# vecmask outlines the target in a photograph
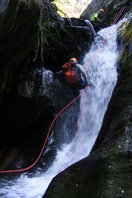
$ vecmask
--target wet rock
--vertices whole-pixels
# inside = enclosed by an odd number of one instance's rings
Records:
[[[105,197],[103,198],[112,197],[121,197],[130,198],[131,196],[131,178],[131,173],[132,173],[130,165],[131,163],[131,153],[129,152],[119,154],[115,154],[111,157],[103,152],[103,150],[99,150],[101,151],[95,153],[88,158],[86,158],[75,164],[63,172],[53,179],[50,186],[43,197],[45,198],[54,197],[59,197],[57,198],[63,197],[68,198],[70,194],[72,198],[79,198],[81,197],[88,198],[86,197],[95,198]],[[127,159],[127,163],[125,163],[126,161]]]
[[[49,99],[49,98],[45,96],[35,97],[30,98],[19,96],[13,96],[15,97],[11,97],[5,98],[4,102],[2,103],[0,115],[1,125],[0,127],[1,129],[0,149],[3,149],[5,146],[9,148],[8,152],[14,148],[14,147],[18,148],[17,152],[16,153],[17,155],[19,149],[21,150],[20,151],[19,155],[24,155],[26,149],[29,157],[32,154],[34,157],[37,149],[38,154],[40,150],[40,145],[42,145],[44,138],[45,140],[48,125],[51,121],[53,113],[53,108],[52,103]],[[30,142],[30,146],[33,145],[33,146],[34,147],[28,150],[29,146],[25,147],[28,141]],[[24,146],[24,148],[21,148],[21,143]],[[35,147],[36,144],[35,153],[33,148]],[[2,162],[4,157],[2,154]],[[13,157],[16,157],[15,153]],[[38,144],[39,141],[39,146]]]

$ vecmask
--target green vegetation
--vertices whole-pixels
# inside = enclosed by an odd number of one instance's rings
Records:
[[[53,2],[56,6],[58,9],[57,13],[61,16],[64,17],[76,17],[76,18],[80,17],[80,16],[82,12],[87,6],[91,1],[92,0],[79,0],[81,1],[73,0],[54,0],[54,2]]]

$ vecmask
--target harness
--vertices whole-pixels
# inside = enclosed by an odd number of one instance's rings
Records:
[[[63,71],[64,69],[65,75],[65,79],[68,84],[75,84],[79,81],[81,80],[81,76],[80,72],[78,68],[75,64],[72,64],[68,62],[66,63],[62,66]]]

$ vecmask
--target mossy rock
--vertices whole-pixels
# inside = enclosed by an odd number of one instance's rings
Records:
[[[120,54],[119,59],[119,64],[118,71],[120,72],[124,67],[124,70],[127,65],[127,72],[128,70],[128,63],[130,67],[129,72],[130,73],[132,72],[131,63],[130,65],[132,58],[132,51],[131,46],[132,38],[131,34],[132,36],[132,29],[131,16],[130,14],[126,21],[122,23],[120,27],[118,29],[118,43],[119,47],[118,48]]]

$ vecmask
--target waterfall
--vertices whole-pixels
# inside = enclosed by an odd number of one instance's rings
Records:
[[[0,14],[4,12],[6,5],[7,7],[8,1],[8,0],[0,0]]]
[[[85,20],[85,21],[91,29],[91,31],[92,31],[94,36],[96,36],[97,35],[92,24],[89,20]]]
[[[116,40],[117,25],[116,25],[100,30],[91,47],[90,51],[86,54],[84,58],[83,63],[84,68],[88,69],[88,76],[92,86],[88,88],[88,92],[84,103],[85,92],[82,92],[80,107],[84,104],[81,116],[78,122],[79,127],[74,138],[73,138],[71,142],[65,143],[64,142],[60,149],[58,149],[56,157],[52,164],[46,172],[41,172],[39,175],[39,168],[33,175],[29,177],[27,173],[22,174],[16,179],[12,179],[6,176],[1,179],[0,188],[0,197],[3,198],[41,198],[51,181],[53,177],[66,168],[72,164],[88,155],[94,143],[100,129],[102,123],[103,117],[107,108],[112,92],[117,80],[116,63],[118,55]],[[103,39],[104,40],[103,45],[96,51]],[[94,56],[92,63],[90,65],[90,59]],[[63,130],[62,133],[66,133]],[[78,138],[80,134],[80,139]],[[74,110],[73,115],[74,117]]]

